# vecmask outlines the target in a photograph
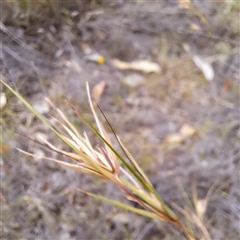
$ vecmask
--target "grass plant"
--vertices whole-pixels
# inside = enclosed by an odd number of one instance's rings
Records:
[[[67,103],[73,110],[90,129],[101,139],[103,146],[94,147],[88,137],[86,133],[80,134],[67,117],[60,109],[55,107],[50,100],[46,99],[59,116],[59,120],[53,117],[55,123],[53,126],[46,118],[40,114],[17,92],[2,79],[1,81],[15,96],[25,104],[27,108],[55,133],[57,137],[67,144],[71,149],[71,151],[65,151],[58,148],[48,141],[43,139],[41,144],[53,151],[58,153],[71,160],[70,163],[55,158],[43,157],[47,160],[54,162],[62,166],[67,167],[75,171],[112,182],[118,186],[125,194],[128,200],[138,203],[143,209],[138,208],[94,194],[78,188],[76,189],[97,199],[104,201],[128,211],[130,211],[149,218],[163,221],[172,224],[181,230],[184,234],[185,238],[190,239],[209,239],[208,231],[202,231],[204,238],[198,238],[193,230],[191,224],[186,226],[181,222],[179,218],[167,204],[162,199],[154,188],[150,181],[136,161],[121,141],[113,129],[107,118],[97,103],[92,101],[88,84],[86,85],[90,107],[97,125],[97,129],[81,114],[69,103]],[[125,156],[122,156],[114,147],[107,132],[104,128],[98,117],[95,109],[96,107],[100,110],[122,149]],[[188,222],[192,217],[187,212],[182,210],[183,216],[184,214]],[[23,150],[17,149],[21,152],[32,157],[39,157]],[[181,208],[174,206],[179,209]]]

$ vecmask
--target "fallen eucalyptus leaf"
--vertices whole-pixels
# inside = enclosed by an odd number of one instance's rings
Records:
[[[165,142],[170,144],[179,143],[183,142],[185,138],[180,134],[176,133],[174,134],[168,135],[165,140]]]
[[[196,31],[200,31],[201,29],[197,24],[193,23],[192,22],[189,26],[189,29],[192,30]]]
[[[206,80],[211,81],[213,80],[215,75],[213,67],[207,62],[200,58],[199,56],[196,55],[192,56],[192,58],[193,61],[196,65],[203,73],[203,74],[206,79]]]
[[[185,124],[181,127],[180,131],[181,135],[186,136],[184,137],[189,137],[195,134],[196,133],[196,129],[193,127],[187,124]]]
[[[201,70],[203,74],[206,79],[206,80],[211,81],[214,79],[215,75],[214,69],[213,69],[212,65],[205,60],[204,60],[199,56],[193,53],[189,45],[185,43],[183,45],[184,50],[191,56],[191,57],[196,66]]]
[[[132,62],[127,62],[121,61],[117,59],[113,59],[112,62],[113,65],[119,69],[124,70],[133,70],[140,71],[146,73],[160,73],[161,70],[159,65],[156,63],[145,60],[141,60]]]
[[[93,99],[97,102],[99,102],[100,98],[104,91],[106,84],[106,82],[105,81],[101,81],[101,82],[95,85],[92,91],[92,95]]]

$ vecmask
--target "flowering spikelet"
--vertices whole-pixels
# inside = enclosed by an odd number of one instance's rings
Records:
[[[57,119],[52,117],[65,131],[69,135],[60,134],[60,137],[76,152],[69,152],[59,149],[46,140],[45,139],[41,139],[44,145],[50,149],[74,161],[74,164],[47,157],[42,158],[53,161],[58,163],[58,164],[66,166],[83,173],[88,174],[92,176],[99,177],[106,179],[113,175],[118,178],[119,174],[119,163],[116,156],[112,151],[106,143],[104,148],[99,146],[95,148],[92,146],[85,132],[81,136],[80,134],[63,113],[62,111],[54,106],[49,99],[45,98],[50,104],[58,113],[64,122],[64,123]],[[92,111],[101,136],[111,147],[112,145],[111,141],[108,135],[103,126],[99,120],[94,109],[92,101],[90,96],[89,87],[87,86],[88,95],[90,106]],[[19,149],[18,150],[30,156],[38,157],[37,156]]]
[[[78,189],[83,192],[94,197],[129,211],[137,213],[143,216],[171,223],[183,230],[188,239],[198,240],[194,233],[182,224],[175,213],[168,207],[160,197],[149,180],[136,161],[118,137],[100,107],[99,108],[117,140],[128,161],[125,160],[114,148],[108,135],[96,114],[90,95],[89,87],[87,84],[87,90],[90,106],[98,128],[98,131],[81,115],[68,103],[74,111],[93,131],[104,143],[104,147],[98,146],[94,148],[90,142],[86,133],[80,134],[63,113],[51,103],[50,99],[46,99],[50,104],[58,113],[61,120],[51,117],[55,120],[55,124],[53,125],[33,108],[22,96],[3,81],[0,74],[0,81],[26,105],[41,121],[71,148],[71,151],[65,151],[58,148],[53,145],[48,141],[42,138],[40,144],[66,157],[75,163],[70,163],[53,158],[47,157],[41,157],[72,169],[76,171],[96,177],[111,181],[124,191],[128,200],[136,202],[142,206],[145,210],[136,208],[101,196]],[[39,157],[25,151],[18,149],[20,151],[32,157]],[[205,228],[203,227],[204,236],[208,236],[203,239],[210,239]],[[65,131],[65,135],[58,130],[60,126]],[[119,165],[120,160],[123,166]]]

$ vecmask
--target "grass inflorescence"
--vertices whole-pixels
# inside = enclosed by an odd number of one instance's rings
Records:
[[[42,139],[41,144],[53,151],[71,160],[70,162],[63,161],[56,158],[41,157],[78,172],[109,181],[117,185],[125,194],[128,200],[138,203],[143,209],[138,208],[88,192],[82,189],[76,188],[78,190],[96,198],[104,201],[121,208],[149,218],[163,221],[174,225],[182,231],[187,239],[199,239],[190,227],[186,227],[174,212],[162,199],[154,188],[150,181],[137,162],[124,145],[115,132],[107,118],[97,103],[92,101],[88,84],[87,86],[88,99],[98,130],[81,114],[69,103],[67,103],[80,118],[84,122],[88,125],[91,130],[101,139],[103,146],[93,146],[86,133],[80,134],[64,113],[58,108],[54,106],[50,100],[46,98],[46,100],[58,114],[59,119],[52,117],[54,124],[53,124],[34,109],[31,104],[26,101],[23,97],[5,82],[2,79],[1,81],[15,96],[25,104],[27,108],[55,133],[56,137],[60,138],[64,142],[70,147],[71,151],[65,151],[55,146],[47,140]],[[109,136],[98,117],[95,109],[96,105],[98,107],[117,140],[125,156],[123,156],[115,149]],[[40,157],[31,153],[18,149],[21,152],[32,157]],[[207,231],[203,231],[203,235],[209,237]],[[184,213],[189,220],[189,215],[185,212]],[[198,219],[196,215],[193,216]]]

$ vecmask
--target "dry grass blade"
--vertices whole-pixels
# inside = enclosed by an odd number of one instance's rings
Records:
[[[153,187],[151,183],[148,179],[147,177],[137,163],[125,146],[122,143],[109,122],[106,116],[101,109],[97,103],[97,105],[98,107],[105,119],[112,131],[120,145],[124,153],[129,160],[132,164],[135,170],[139,175],[138,176],[144,184],[143,185],[146,189],[156,197],[160,203],[164,212],[168,215],[170,219],[172,219],[176,220],[177,218],[175,214],[171,210],[163,201],[159,196]]]
[[[125,180],[123,179],[120,180],[125,184],[123,185],[126,185],[130,190],[131,188],[131,191],[142,199],[149,204],[158,211],[163,211],[162,205],[154,198],[145,191],[144,190],[138,189],[134,186]]]
[[[51,101],[47,98],[44,99],[58,112],[61,117],[67,124],[77,137],[83,141],[84,143],[84,139],[79,133],[73,125],[67,118],[60,109],[55,107]]]
[[[86,166],[82,165],[71,164],[63,161],[48,157],[38,156],[25,151],[17,148],[18,151],[25,154],[25,155],[37,158],[40,158],[54,162],[60,165],[71,169],[82,173],[87,174],[94,177],[102,178],[106,180],[107,178],[103,175],[102,174],[97,172],[93,169],[87,168]]]
[[[97,199],[110,203],[110,204],[121,208],[125,210],[133,212],[138,214],[149,218],[154,219],[162,220],[155,214],[147,211],[132,207],[116,201],[108,199],[98,195],[91,193],[88,192],[78,188],[75,188],[80,191]]]
[[[68,103],[76,114],[87,124],[90,128],[112,151],[117,157],[124,165],[137,179],[144,187],[148,189],[148,187],[145,182],[134,170],[123,158],[102,136],[84,117],[80,114],[79,113],[72,105]]]
[[[91,98],[88,83],[87,86],[87,92],[90,106],[99,130],[99,133],[94,126],[87,120],[83,116],[77,112],[75,108],[68,103],[68,104],[73,110],[105,144],[105,148],[100,147],[94,148],[91,144],[86,133],[81,135],[61,111],[53,105],[49,99],[46,99],[58,113],[64,121],[63,123],[57,119],[53,117],[57,126],[53,126],[40,114],[18,93],[7,84],[1,80],[5,86],[23,102],[32,113],[33,113],[57,135],[62,140],[75,152],[69,152],[59,149],[49,142],[49,141],[42,139],[43,143],[42,145],[74,161],[74,164],[58,160],[58,159],[47,157],[41,157],[42,158],[85,174],[110,181],[116,184],[119,188],[123,190],[129,200],[139,203],[145,210],[138,209],[100,196],[91,193],[85,192],[87,194],[129,211],[131,211],[150,218],[172,223],[183,230],[190,239],[198,239],[193,236],[192,232],[181,223],[175,214],[162,200],[136,161],[119,139],[105,115],[99,107],[99,108],[114,134],[127,158],[129,159],[130,164],[115,150],[108,135],[96,114]],[[121,178],[120,177],[120,168],[122,173],[130,179],[131,183]],[[19,149],[20,152],[32,157],[39,157],[35,155]],[[122,162],[126,170],[119,166],[119,160]],[[61,133],[64,129],[67,134],[67,136]],[[61,130],[57,130],[59,125],[60,125]],[[200,222],[196,223],[200,226]]]
[[[106,82],[104,81],[102,81],[100,82],[94,86],[94,88],[92,90],[92,94],[91,94],[93,98],[96,102],[100,102],[99,101],[104,91],[106,84]]]
[[[126,167],[127,165],[127,167],[130,171],[139,181],[145,188],[151,191],[153,188],[152,184],[151,183],[148,179],[147,177],[137,163],[125,146],[122,143],[112,127],[106,116],[98,104],[97,105],[100,111],[104,117],[109,126],[117,140],[125,155],[132,164],[136,172],[132,172],[132,170],[128,168],[127,164],[124,162],[123,162]],[[139,173],[138,174],[136,177],[135,173]]]
[[[192,222],[194,222],[202,231],[204,235],[204,239],[211,240],[212,240],[212,239],[209,234],[207,230],[202,221],[198,218],[196,214],[190,210],[191,212],[190,214],[185,210],[177,205],[178,204],[172,203],[173,206],[183,215],[184,215],[184,217]],[[191,234],[192,235],[193,235],[192,231]]]
[[[134,159],[130,153],[120,140],[120,139],[116,134],[116,137],[120,145],[127,157],[130,161],[134,167],[135,169],[144,180],[148,183],[150,188],[152,188],[152,184],[151,183],[145,174],[139,166],[135,159]]]
[[[93,106],[90,94],[89,86],[90,85],[86,84],[88,96],[90,106],[94,116],[96,122],[102,137],[111,145],[112,145],[112,143],[108,135],[102,125],[98,118]],[[106,150],[110,159],[111,159],[113,164],[115,168],[117,173],[119,173],[119,170],[118,161],[116,156],[108,146],[109,145],[105,144]]]

